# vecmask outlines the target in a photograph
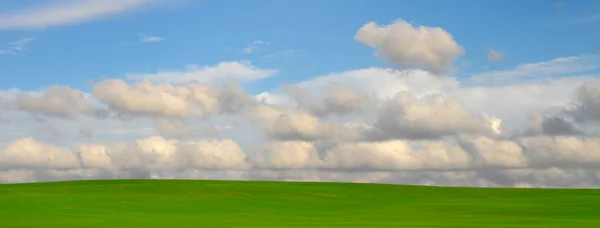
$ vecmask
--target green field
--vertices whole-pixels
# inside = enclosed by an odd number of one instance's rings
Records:
[[[163,228],[198,227],[427,227],[600,227],[600,190],[513,189],[455,188],[370,184],[219,181],[150,180],[119,180],[115,181],[85,181],[0,185],[0,227],[33,227],[37,228],[92,227]]]

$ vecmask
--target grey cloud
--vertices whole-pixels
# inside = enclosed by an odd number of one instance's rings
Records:
[[[600,83],[587,83],[578,88],[576,92],[575,107],[567,109],[575,118],[578,122],[600,122]]]
[[[328,88],[328,94],[323,98],[314,98],[307,89],[295,86],[285,86],[284,90],[286,94],[294,99],[298,104],[298,108],[317,116],[323,116],[333,114],[345,114],[354,112],[366,108],[367,99],[362,94],[358,94],[346,87],[341,85],[333,85]]]
[[[213,126],[212,126],[204,129],[203,134],[205,137],[212,138],[219,138],[220,136],[220,132],[218,128]]]
[[[86,127],[81,127],[79,130],[79,136],[84,139],[89,140],[91,140],[92,139],[94,134],[94,130]]]
[[[463,134],[471,134],[494,135],[500,134],[499,129],[500,120],[489,117],[480,116],[476,116],[469,112],[459,101],[440,94],[428,95],[422,98],[418,98],[406,92],[401,92],[383,104],[382,108],[379,110],[377,119],[374,125],[375,129],[369,133],[369,137],[377,139],[387,139],[400,138],[415,139],[438,138],[445,136]]]
[[[194,136],[198,134],[189,129],[188,124],[185,120],[181,119],[165,118],[159,118],[155,120],[155,122],[157,131],[164,137],[171,138],[181,138]]]
[[[552,116],[545,117],[539,116],[533,116],[533,126],[525,129],[521,132],[516,134],[523,136],[550,135],[584,135],[585,131],[581,130],[574,122],[567,120],[565,116],[559,116],[556,115]]]
[[[80,114],[91,115],[101,117],[105,114],[103,110],[93,107],[90,102],[81,91],[65,86],[54,85],[49,88],[39,95],[34,95],[25,93],[21,93],[16,96],[15,100],[7,102],[7,105],[11,108],[31,113],[35,115],[42,115],[63,118],[70,118]]]

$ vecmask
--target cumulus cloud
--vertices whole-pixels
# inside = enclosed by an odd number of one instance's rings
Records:
[[[331,125],[321,122],[318,117],[311,115],[307,113],[287,110],[283,110],[279,108],[266,105],[259,105],[250,110],[248,114],[249,115],[263,122],[266,132],[270,137],[281,140],[314,140],[329,137],[333,129]]]
[[[327,90],[329,90],[327,94],[324,98],[314,98],[307,89],[295,86],[286,86],[284,89],[287,95],[294,99],[298,104],[298,108],[314,115],[321,116],[331,114],[344,114],[358,111],[366,107],[367,100],[364,96],[353,91],[344,86],[338,85],[333,85]]]
[[[501,134],[500,128],[501,120],[493,117],[477,116],[470,113],[459,101],[440,94],[428,95],[422,98],[418,98],[406,92],[401,92],[391,99],[385,102],[379,111],[375,126],[375,131],[371,132],[373,137],[385,139],[394,138],[422,139],[429,138],[439,138],[443,136],[465,134],[492,135]]]
[[[561,58],[542,63],[526,64],[514,69],[481,74],[485,80],[490,75],[526,78],[531,80],[508,80],[501,84],[467,81],[449,77],[440,77],[464,51],[443,28],[418,27],[399,21],[383,27],[371,22],[360,29],[354,39],[376,49],[377,55],[400,66],[422,68],[405,70],[378,68],[358,69],[321,76],[309,80],[256,94],[249,94],[240,83],[267,78],[276,72],[253,67],[249,62],[225,62],[216,66],[146,75],[130,75],[128,80],[114,78],[97,81],[89,93],[65,86],[52,86],[40,92],[9,91],[0,93],[3,104],[2,116],[11,120],[0,134],[0,182],[19,182],[76,179],[135,178],[194,178],[374,182],[437,185],[462,185],[518,187],[564,187],[599,186],[600,142],[597,125],[600,107],[598,79],[593,75],[574,75],[594,69],[592,56]],[[47,117],[42,126],[61,126],[60,132],[69,140],[55,140],[45,137],[38,123],[23,112]],[[533,74],[549,71],[554,78],[541,80]]]
[[[176,117],[205,116],[217,112],[219,108],[218,97],[218,92],[211,88],[195,83],[191,83],[179,86],[168,84],[154,84],[149,81],[145,80],[130,84],[121,79],[106,79],[94,84],[92,94],[93,96],[113,110],[120,112],[137,115]]]
[[[65,170],[72,169],[92,169],[125,170],[133,172],[143,172],[173,170],[190,168],[209,169],[242,169],[246,166],[245,155],[237,143],[229,140],[186,141],[168,140],[161,137],[151,137],[128,143],[92,143],[82,144],[74,148],[62,147],[40,142],[30,137],[26,137],[7,144],[0,148],[0,162],[3,170],[18,168]]]
[[[69,118],[79,114],[83,114],[101,116],[105,114],[101,109],[94,107],[86,97],[84,93],[79,90],[66,86],[55,85],[50,87],[40,94],[19,93],[14,101],[8,103],[8,106],[20,110],[29,112],[36,115],[43,115],[64,118]]]
[[[378,25],[374,22],[370,22],[366,24],[358,30],[354,38],[355,40],[375,49],[377,57],[390,61],[401,67],[417,67],[431,72],[435,74],[440,74],[450,69],[454,61],[460,56],[464,55],[464,49],[458,45],[450,33],[439,27],[434,27],[422,26],[416,27],[409,23],[403,20],[398,20],[389,25]]]
[[[100,19],[135,9],[157,0],[98,0],[76,1],[68,0],[70,1],[51,2],[15,11],[10,13],[0,14],[0,30],[5,29],[37,29],[55,26],[66,25],[86,22]]]
[[[79,168],[79,161],[75,153],[68,149],[59,147],[49,144],[39,142],[29,136],[12,142],[3,146],[0,150],[0,164],[2,164],[3,169],[12,168],[30,168],[34,169],[43,168],[60,169]]]

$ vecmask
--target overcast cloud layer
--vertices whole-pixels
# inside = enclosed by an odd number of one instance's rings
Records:
[[[262,80],[283,73],[276,69],[260,69],[245,61],[224,62],[211,66],[190,65],[183,70],[124,75],[126,79],[109,78],[94,82],[91,91],[84,91],[64,85],[52,85],[40,91],[0,90],[0,182],[5,183],[83,179],[136,178],[245,179],[304,181],[335,181],[502,187],[591,187],[600,185],[600,136],[597,131],[600,118],[600,82],[595,75],[580,74],[598,65],[595,56],[573,56],[522,65],[510,70],[483,73],[461,81],[446,74],[465,51],[449,32],[439,27],[415,26],[401,19],[389,25],[378,25],[372,21],[358,28],[354,40],[374,49],[376,57],[395,64],[398,69],[368,68],[330,74],[258,94],[251,94],[243,89],[243,83]],[[41,27],[53,24],[63,24],[72,19],[85,20],[136,7],[146,1],[131,1],[119,8],[95,7],[89,17],[65,16],[39,25],[30,14],[0,17],[0,28],[21,27]],[[504,56],[490,48],[490,62],[499,62]],[[57,13],[54,8],[41,9],[48,18]],[[571,76],[536,79],[537,75],[566,75]],[[497,78],[507,78],[503,83],[490,83]],[[83,4],[74,4],[70,7],[89,7]]]

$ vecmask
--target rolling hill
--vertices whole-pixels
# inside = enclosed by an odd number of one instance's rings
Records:
[[[371,184],[234,181],[150,180],[102,180],[0,185],[0,227],[42,227],[46,228],[81,227],[126,227],[130,228],[201,227],[399,227],[600,227],[600,213],[596,210],[600,204],[600,191],[595,190],[553,189],[515,189],[436,187]]]

